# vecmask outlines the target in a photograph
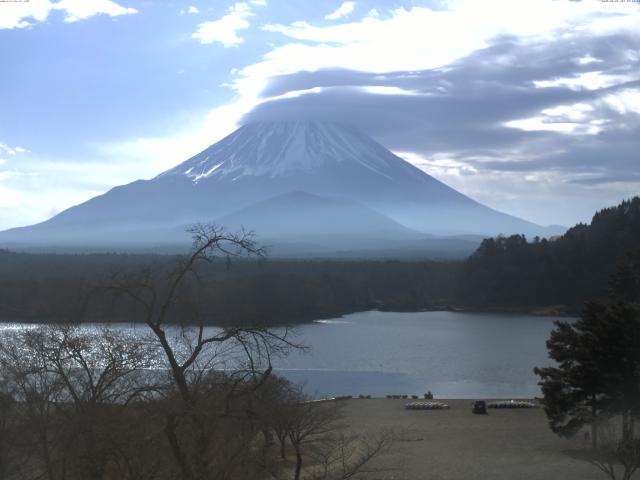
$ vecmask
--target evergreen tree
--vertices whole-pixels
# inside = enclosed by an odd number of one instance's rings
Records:
[[[586,306],[582,318],[576,322],[556,322],[556,329],[552,331],[547,347],[550,357],[557,362],[558,367],[536,368],[535,373],[541,377],[541,385],[544,398],[543,403],[552,431],[560,435],[569,437],[574,435],[587,424],[591,424],[593,446],[597,446],[597,434],[596,423],[598,416],[610,403],[611,399],[607,391],[607,383],[597,361],[600,345],[597,335],[598,325],[597,321],[603,308],[601,304],[593,303]]]
[[[628,256],[625,263],[611,279],[612,290],[609,303],[591,302],[585,305],[581,318],[574,322],[558,321],[547,343],[550,357],[558,363],[556,367],[536,368],[535,373],[541,377],[541,385],[544,397],[543,403],[552,431],[564,436],[572,436],[586,425],[591,425],[593,446],[597,446],[597,422],[601,414],[622,416],[622,434],[624,439],[634,437],[634,420],[640,413],[640,308],[635,295],[640,263],[633,261],[634,256]]]

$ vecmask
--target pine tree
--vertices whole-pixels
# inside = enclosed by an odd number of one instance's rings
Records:
[[[586,425],[591,425],[593,446],[597,447],[597,423],[601,415],[621,415],[623,424],[622,433],[624,439],[634,437],[634,419],[640,415],[640,309],[637,280],[640,276],[640,262],[635,261],[637,256],[630,255],[611,280],[611,295],[608,303],[592,302],[585,304],[581,318],[573,322],[565,321],[557,322],[547,343],[550,358],[556,361],[557,367],[535,368],[535,373],[541,377],[541,385],[544,397],[543,402],[551,429],[561,436],[573,436]]]

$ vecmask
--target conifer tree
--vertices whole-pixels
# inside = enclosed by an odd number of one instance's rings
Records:
[[[610,298],[608,302],[591,302],[586,304],[581,317],[576,321],[558,321],[547,343],[549,355],[558,366],[534,369],[535,373],[541,377],[541,385],[544,397],[543,402],[551,429],[561,436],[573,436],[586,425],[591,425],[593,447],[598,446],[597,423],[602,415],[620,415],[622,419],[622,432],[623,440],[634,436],[634,419],[640,415],[640,313],[639,294],[640,262],[636,261],[638,255],[629,255],[611,279]]]

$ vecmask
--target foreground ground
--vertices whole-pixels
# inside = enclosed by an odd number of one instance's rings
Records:
[[[594,480],[607,478],[593,466],[575,457],[584,445],[582,441],[570,441],[559,438],[549,430],[542,408],[489,410],[488,416],[471,414],[471,400],[445,400],[451,409],[435,411],[411,411],[403,409],[407,400],[375,399],[363,400],[355,399],[345,402],[345,419],[354,430],[373,432],[389,428],[404,430],[392,451],[375,461],[375,467],[388,470],[373,471],[365,476],[369,479],[442,480],[490,479],[495,480]]]

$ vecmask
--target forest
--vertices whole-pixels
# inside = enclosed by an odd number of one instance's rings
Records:
[[[485,239],[475,253],[465,261],[460,272],[457,294],[457,299],[467,306],[529,309],[535,307],[561,306],[569,313],[578,311],[584,302],[591,299],[604,299],[608,292],[608,278],[624,258],[640,248],[640,197],[635,197],[616,206],[597,211],[590,224],[579,224],[570,229],[561,237],[549,240],[536,238],[529,242],[522,235]]]
[[[529,240],[521,235],[485,239],[477,250],[465,261],[407,260],[294,260],[272,259],[262,254],[247,258],[224,254],[199,266],[197,275],[182,286],[179,308],[174,309],[175,321],[187,322],[196,317],[214,325],[242,325],[252,323],[267,325],[297,323],[371,309],[413,311],[443,309],[513,311],[564,314],[576,314],[586,300],[606,298],[608,288],[607,279],[622,259],[640,246],[640,196],[595,213],[590,224],[577,224],[559,238]],[[140,312],[123,302],[114,302],[103,288],[125,278],[145,278],[160,282],[183,258],[177,255],[123,254],[34,254],[0,250],[0,318],[4,321],[135,321]]]

